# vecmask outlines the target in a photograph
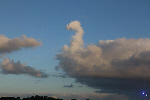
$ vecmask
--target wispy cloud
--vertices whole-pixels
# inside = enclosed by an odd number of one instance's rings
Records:
[[[4,36],[5,35],[0,35],[0,54],[1,54],[0,56],[6,55],[7,53],[11,53],[11,52],[19,50],[23,48],[33,48],[39,46],[41,46],[41,41],[39,42],[33,38],[27,38],[26,35],[23,35],[21,36],[22,38],[15,37],[14,39],[10,39]],[[40,78],[44,78],[48,77],[48,75],[40,70],[36,70],[36,69],[29,66],[24,65],[26,64],[21,64],[19,60],[16,62],[13,61],[15,60],[10,60],[8,57],[4,59],[0,65],[1,70],[2,68],[2,73],[5,74],[17,74],[15,75],[24,74],[28,74],[28,75]]]
[[[22,38],[15,37],[14,39],[10,39],[4,36],[5,35],[0,35],[0,42],[1,40],[0,45],[0,53],[11,53],[12,51],[16,51],[22,48],[31,48],[39,46],[41,46],[41,42],[39,42],[33,38],[27,38],[26,35],[23,35],[21,36]]]
[[[28,75],[40,78],[44,78],[48,77],[48,75],[40,70],[36,70],[36,69],[29,66],[24,65],[26,64],[21,64],[20,61],[14,62],[14,60],[10,60],[9,58],[5,58],[2,62],[0,66],[1,70],[2,68],[2,73],[5,74],[17,74],[15,75],[24,74],[28,74]]]

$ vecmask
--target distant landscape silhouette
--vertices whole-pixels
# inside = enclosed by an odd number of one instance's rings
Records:
[[[64,99],[56,98],[58,99],[51,97],[45,96],[41,96],[35,95],[37,96],[26,97],[28,98],[22,98],[22,99],[19,97],[1,97],[0,100],[62,100]],[[72,100],[78,100],[76,99],[69,99]],[[88,100],[90,99],[85,99]]]

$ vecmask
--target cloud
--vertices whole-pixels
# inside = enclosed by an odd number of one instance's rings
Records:
[[[67,78],[67,76],[66,75],[62,73],[57,73],[56,71],[56,73],[51,75],[51,76],[56,77]],[[57,67],[56,65],[55,70],[59,71],[56,69]]]
[[[59,71],[59,66],[55,66],[55,70],[58,71]]]
[[[2,62],[0,66],[1,70],[2,68],[2,73],[5,74],[17,74],[15,75],[24,74],[28,74],[28,75],[40,78],[45,78],[49,76],[40,70],[36,70],[36,69],[29,66],[24,65],[26,64],[21,64],[20,61],[14,62],[14,60],[10,60],[9,58],[5,58]]]
[[[71,88],[75,85],[70,84],[72,85],[65,85],[62,87],[67,87]]]
[[[100,40],[96,45],[94,44],[88,45],[84,47],[83,48],[84,42],[82,38],[84,32],[81,26],[81,23],[77,21],[73,21],[66,26],[68,30],[72,30],[76,32],[74,36],[72,36],[72,40],[70,42],[69,46],[65,45],[64,45],[62,49],[62,53],[56,55],[56,59],[59,60],[59,68],[60,68],[69,76],[76,79],[76,81],[91,87],[95,88],[100,89],[101,93],[118,93],[127,94],[135,92],[138,94],[142,89],[146,88],[150,88],[150,87],[144,87],[143,88],[143,83],[147,86],[150,84],[150,66],[150,39],[148,38],[132,39],[120,38],[113,40]],[[58,69],[58,65],[57,68],[55,69]]]
[[[22,38],[15,37],[14,39],[10,39],[4,36],[5,35],[0,35],[0,42],[1,40],[0,45],[0,53],[10,53],[14,51],[16,51],[22,48],[32,48],[37,46],[41,46],[41,42],[36,41],[34,38],[27,38],[26,35],[23,35],[21,36]]]
[[[64,75],[58,75],[54,74],[51,76],[58,77],[66,78],[66,76]]]

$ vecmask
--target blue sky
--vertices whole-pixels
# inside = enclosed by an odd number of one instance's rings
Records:
[[[1,63],[7,57],[15,62],[20,61],[20,63],[26,63],[26,65],[39,70],[44,70],[42,71],[50,76],[46,78],[39,78],[25,74],[18,74],[20,75],[12,74],[0,74],[0,93],[37,93],[41,92],[54,93],[93,93],[100,88],[96,88],[88,84],[83,84],[80,82],[75,82],[79,78],[71,76],[68,74],[66,78],[59,77],[55,77],[52,75],[62,75],[69,72],[65,72],[66,69],[63,67],[58,71],[55,70],[55,66],[59,66],[59,62],[63,59],[55,60],[57,54],[62,53],[61,49],[65,44],[69,46],[70,41],[72,41],[71,36],[75,35],[75,31],[71,31],[66,29],[66,25],[76,20],[81,23],[84,33],[83,39],[84,43],[83,47],[93,44],[98,45],[99,40],[114,40],[120,38],[132,39],[146,38],[150,38],[150,27],[150,0],[59,0],[61,1],[53,0],[0,0],[0,34],[10,39],[17,37],[19,38],[23,33],[28,38],[34,38],[37,42],[41,41],[42,45],[35,48],[25,48],[23,47],[19,50],[15,50],[10,53],[6,53],[5,56],[0,59]],[[75,86],[72,88],[64,87],[62,86],[66,85],[70,86],[72,84]],[[147,51],[150,49],[144,49]],[[84,87],[77,87],[82,86]],[[3,53],[0,54],[3,55]]]

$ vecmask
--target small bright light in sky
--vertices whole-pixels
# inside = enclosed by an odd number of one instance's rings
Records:
[[[147,94],[146,95],[147,97]]]
[[[142,94],[144,95],[146,93],[143,92]]]
[[[142,91],[142,95],[148,96],[147,93],[143,92]]]

